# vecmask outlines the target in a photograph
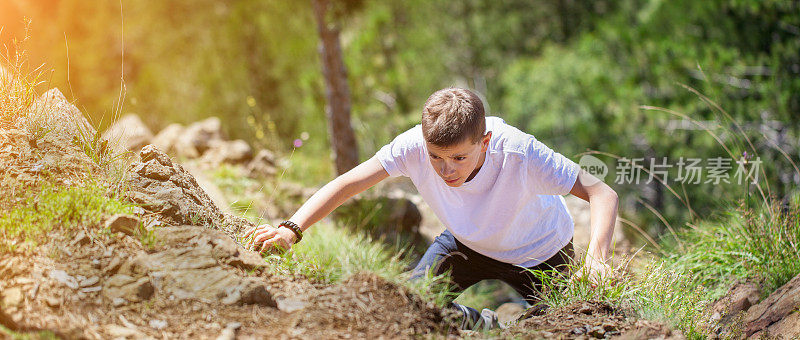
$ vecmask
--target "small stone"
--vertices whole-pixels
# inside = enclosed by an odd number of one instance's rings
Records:
[[[46,297],[45,300],[46,305],[52,308],[56,308],[60,307],[61,303],[62,302],[58,299],[54,297]]]
[[[95,276],[94,276],[85,279],[81,281],[80,282],[79,286],[82,287],[89,287],[94,285],[98,283],[99,281],[99,277]]]
[[[295,311],[304,309],[308,305],[304,301],[286,298],[277,300],[277,305],[278,309],[286,313],[291,313]]]
[[[108,229],[113,232],[121,232],[125,234],[133,236],[136,232],[140,231],[141,227],[141,223],[139,219],[135,217],[121,214],[118,214],[111,217],[106,221],[105,226]]]
[[[235,330],[228,328],[226,328],[221,331],[220,335],[215,339],[218,340],[235,340],[236,336],[235,335]]]
[[[72,246],[81,246],[89,244],[91,241],[83,230],[80,230],[76,235],[71,243]]]
[[[130,337],[135,338],[139,338],[143,337],[143,334],[137,330],[120,326],[114,325],[106,325],[106,330],[112,337],[119,338],[126,338]]]
[[[64,284],[70,288],[75,289],[79,289],[78,281],[73,277],[69,275],[63,270],[51,270],[49,273],[49,277]]]
[[[122,264],[122,259],[119,257],[114,257],[105,268],[104,271],[107,275],[113,275],[117,273]]]
[[[14,288],[7,289],[2,292],[2,303],[3,307],[16,307],[20,305],[24,300],[24,296],[21,288],[17,287],[12,287]]]
[[[603,328],[604,327],[597,326],[592,328],[591,328],[588,333],[590,335],[596,338],[604,338],[604,336],[606,332]]]
[[[86,287],[81,289],[80,291],[84,293],[91,293],[100,291],[103,288],[100,286],[94,286],[92,287]]]
[[[579,335],[586,333],[586,329],[583,327],[577,327],[571,330],[571,332],[572,334]]]
[[[222,303],[226,305],[233,305],[237,304],[242,300],[241,297],[241,291],[237,290],[230,292],[226,297],[221,300]]]
[[[243,288],[241,294],[241,299],[244,304],[256,304],[260,305],[273,307],[277,307],[277,304],[272,295],[267,289],[265,285],[254,280],[246,283]]]
[[[16,285],[25,285],[34,283],[37,282],[33,280],[33,279],[25,277],[19,277],[14,280],[14,281]]]
[[[125,304],[126,304],[126,300],[122,298],[118,297],[113,299],[112,300],[112,306],[117,307],[119,307]]]
[[[153,319],[154,320],[150,320],[149,323],[150,327],[155,328],[153,329],[159,330],[163,329],[167,327],[167,322],[163,320]]]

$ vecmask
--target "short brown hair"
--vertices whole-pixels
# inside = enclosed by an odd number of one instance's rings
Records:
[[[427,142],[439,146],[450,146],[460,143],[465,140],[469,140],[473,143],[478,142],[485,132],[485,113],[482,101],[475,93],[466,89],[450,87],[436,91],[427,100],[423,108],[421,124],[424,138]]]

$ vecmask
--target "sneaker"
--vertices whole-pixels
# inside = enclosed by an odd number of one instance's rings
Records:
[[[493,311],[485,308],[479,314],[476,309],[455,303],[452,303],[452,307],[459,311],[463,318],[459,328],[466,330],[484,331],[496,328],[504,329],[505,327],[498,322],[497,314]]]
[[[486,330],[494,329],[496,328],[505,329],[506,327],[498,321],[498,318],[496,312],[485,307],[481,312],[480,316],[481,320],[480,320],[478,325],[476,325],[476,328],[480,327],[482,322],[483,329]]]

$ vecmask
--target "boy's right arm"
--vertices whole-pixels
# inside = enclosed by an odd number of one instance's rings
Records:
[[[324,186],[305,202],[301,207],[289,220],[297,224],[303,232],[312,225],[325,217],[351,197],[373,186],[389,176],[377,158],[372,157]],[[296,235],[288,228],[275,228],[266,224],[245,230],[244,236],[249,238],[251,234],[256,235],[248,245],[256,250],[263,252],[277,246],[288,250],[295,241]]]

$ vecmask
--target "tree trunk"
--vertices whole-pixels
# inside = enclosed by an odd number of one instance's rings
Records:
[[[355,136],[350,121],[350,93],[339,40],[339,28],[330,26],[327,19],[329,0],[312,0],[315,17],[321,42],[319,48],[326,87],[326,96],[327,100],[326,113],[328,124],[329,136],[335,162],[337,174],[341,175],[354,167],[358,164],[358,154]]]

